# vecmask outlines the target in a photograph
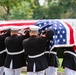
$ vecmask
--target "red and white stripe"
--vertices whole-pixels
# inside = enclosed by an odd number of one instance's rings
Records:
[[[0,22],[0,29],[4,29],[3,30],[13,27],[20,28],[18,29],[26,28],[31,25],[33,25],[38,21],[36,20],[8,20],[10,21],[6,21]]]
[[[0,23],[0,27],[7,26],[23,26],[34,25],[36,21],[37,23],[37,20],[8,20],[10,21],[5,21]]]

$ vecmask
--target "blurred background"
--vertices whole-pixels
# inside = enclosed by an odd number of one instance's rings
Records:
[[[19,19],[23,20],[23,19],[27,20],[28,19],[75,19],[76,17],[76,0],[0,0],[0,20],[11,20],[15,19],[13,20],[17,19],[15,20]]]

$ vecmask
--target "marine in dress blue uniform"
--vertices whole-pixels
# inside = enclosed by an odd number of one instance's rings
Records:
[[[10,36],[10,30],[2,30],[4,31],[0,31],[0,75],[3,75],[4,71],[4,64],[6,56],[6,47],[4,42],[6,37]]]
[[[29,38],[28,37],[27,35],[23,36],[25,35],[18,35],[18,30],[20,29],[16,28],[12,27],[14,28],[11,28],[11,36],[10,36],[5,39],[5,43],[7,50],[7,54],[4,66],[5,66],[5,70],[4,68],[5,72],[5,75],[20,75],[22,67],[26,65],[25,62],[24,52],[22,42],[25,38]]]
[[[49,30],[51,31],[51,35],[50,33],[51,37],[47,40],[46,47],[45,55],[48,63],[48,67],[45,71],[46,75],[51,75],[49,74],[53,75],[57,75],[58,61],[57,52],[57,48],[55,48],[51,50],[51,49],[54,44],[53,43],[53,39],[54,31],[53,30]],[[42,33],[42,35],[46,34],[47,29],[46,31],[45,29]]]
[[[30,27],[30,38],[24,40],[23,42],[23,46],[25,50],[25,52],[28,56],[27,63],[28,61],[27,70],[27,75],[44,75],[44,72],[45,70],[48,66],[46,58],[44,53],[47,40],[48,39],[51,37],[50,32],[49,30],[46,34],[47,35],[38,36],[38,35],[37,31],[38,33],[38,28],[34,27]]]
[[[64,69],[64,74],[67,75],[76,75],[76,53],[74,49],[74,46],[70,46],[72,47],[65,47],[64,50],[64,55],[62,65]]]

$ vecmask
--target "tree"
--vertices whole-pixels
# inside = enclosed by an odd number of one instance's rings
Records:
[[[5,13],[6,15],[6,13],[2,6],[0,6],[0,20],[2,20],[2,17]]]
[[[76,18],[76,0],[73,0],[72,7],[73,13],[72,14],[72,18]]]
[[[48,16],[49,19],[59,19],[62,12],[61,8],[60,8],[58,3],[50,3],[49,7]]]
[[[68,1],[64,0],[59,0],[59,6],[61,7],[63,11],[62,16],[63,14],[62,18],[76,18],[75,14],[76,10],[76,0],[66,0]]]
[[[19,5],[15,7],[15,6],[11,9],[10,14],[11,12],[10,19],[31,19],[32,17],[33,12],[31,8],[30,7],[30,3],[25,1],[21,2],[21,5]]]
[[[63,12],[63,10],[62,11],[60,7],[58,2],[52,2],[52,0],[45,0],[45,2],[46,2],[43,6],[40,6],[38,2],[38,0],[36,0],[35,4],[36,4],[37,7],[34,9],[34,15],[33,16],[34,19],[56,19],[57,18],[57,19],[61,17],[61,14]],[[46,3],[48,3],[46,4]]]
[[[33,13],[33,19],[47,19],[48,12],[48,8],[45,3],[44,5],[43,3],[43,6],[40,5],[38,0],[35,0],[34,3],[36,7],[37,8],[32,9],[34,10]]]
[[[4,10],[5,8],[6,14],[6,19],[8,19],[10,14],[10,11],[12,7],[17,5],[19,3],[25,0],[0,0],[0,5],[3,6]]]

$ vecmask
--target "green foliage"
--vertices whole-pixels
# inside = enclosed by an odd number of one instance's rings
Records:
[[[43,19],[47,18],[48,10],[48,9],[44,7],[40,7],[39,9],[39,7],[34,10],[33,18],[36,19]]]
[[[54,18],[59,19],[60,18],[60,14],[62,11],[60,7],[59,8],[58,3],[50,3],[48,15],[48,18],[52,19],[56,19]]]
[[[47,4],[47,5],[40,6],[38,3],[38,1],[34,2],[37,3],[36,6],[38,8],[34,9],[33,19],[56,19],[57,17],[57,19],[61,17],[61,13],[64,11],[60,9],[62,8],[59,6],[59,3],[57,3],[53,2],[55,3],[51,2],[51,0],[46,0]]]
[[[58,0],[58,2],[52,2],[52,0],[45,0],[45,2],[43,6],[40,6],[39,1],[37,0],[0,0],[0,4],[5,10],[5,11],[2,9],[1,8],[2,12],[0,12],[1,16],[0,14],[0,18],[5,19],[54,19],[69,18],[76,18],[76,12],[75,14],[76,10],[76,0],[66,0],[68,1],[64,0]],[[6,10],[6,14],[5,12]]]
[[[11,19],[31,19],[32,17],[33,12],[30,8],[30,4],[27,2],[23,1],[19,7],[19,5],[15,7],[15,5],[13,8],[10,13],[11,13],[10,18]]]
[[[0,21],[2,19],[2,15],[6,14],[6,13],[2,6],[0,6]]]
[[[0,0],[0,5],[3,6],[6,11],[7,11],[9,7],[10,10],[13,6],[15,6],[19,3],[23,1],[21,0]]]
[[[64,0],[59,0],[59,5],[62,9],[63,7],[63,14],[62,12],[63,17],[61,18],[74,18],[75,17],[76,18],[75,12],[76,10],[76,6],[75,8],[76,4],[76,0],[66,0],[68,1]],[[69,15],[68,16],[68,14],[69,14]]]
[[[5,8],[6,13],[5,18],[8,19],[9,19],[10,11],[13,7],[14,6],[18,6],[16,5],[24,0],[0,0],[0,5],[3,6],[4,10]]]

